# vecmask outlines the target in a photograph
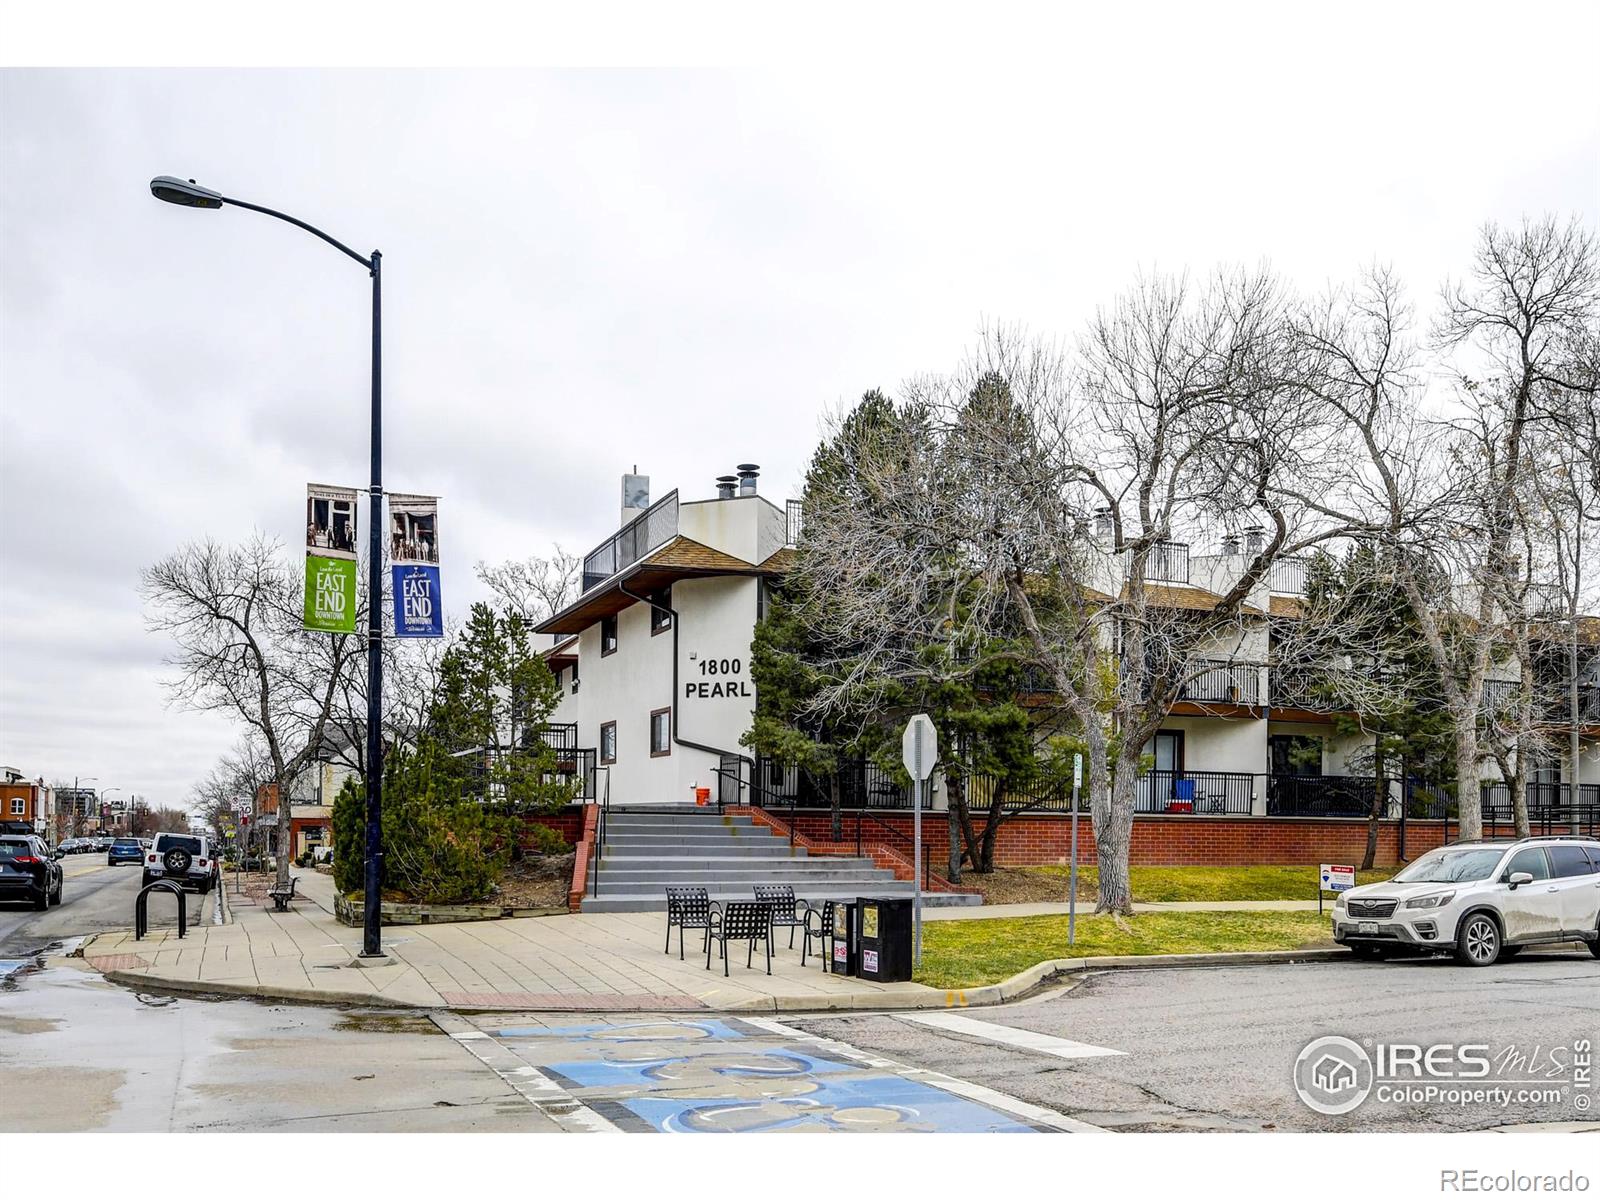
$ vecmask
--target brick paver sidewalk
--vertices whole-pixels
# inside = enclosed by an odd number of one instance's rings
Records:
[[[296,870],[300,897],[285,914],[261,904],[234,904],[230,924],[195,926],[181,942],[174,928],[158,929],[136,943],[131,932],[98,935],[85,946],[86,961],[121,982],[338,1003],[402,1005],[433,1008],[598,1011],[718,1010],[771,1012],[847,1008],[942,1007],[960,998],[913,983],[886,984],[824,973],[814,953],[802,970],[798,941],[792,952],[782,931],[774,938],[773,975],[743,967],[743,953],[730,945],[731,975],[725,979],[718,958],[708,972],[699,939],[689,931],[685,960],[662,952],[666,917],[660,913],[581,914],[450,924],[384,927],[384,947],[391,957],[386,965],[355,966],[362,933],[334,919],[332,878],[314,871]]]

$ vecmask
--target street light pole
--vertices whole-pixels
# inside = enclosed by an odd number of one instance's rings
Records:
[[[375,250],[366,258],[316,227],[287,214],[232,198],[177,177],[159,176],[149,183],[154,197],[180,206],[214,209],[229,205],[268,215],[298,227],[323,240],[366,268],[372,281],[371,442],[371,473],[369,493],[369,550],[367,746],[365,767],[366,823],[364,878],[364,927],[362,957],[381,957],[381,882],[382,872],[381,793],[382,770],[381,713],[382,676],[381,639],[383,491],[381,473],[381,253]]]

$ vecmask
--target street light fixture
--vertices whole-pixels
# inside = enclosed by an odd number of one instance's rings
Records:
[[[183,207],[216,209],[228,205],[268,215],[298,227],[318,237],[368,269],[372,283],[371,412],[369,540],[368,685],[366,779],[366,848],[364,870],[364,928],[362,957],[381,956],[381,809],[382,751],[380,729],[382,678],[381,643],[382,556],[381,551],[382,504],[381,465],[381,253],[376,250],[365,257],[321,230],[288,214],[232,198],[179,177],[159,176],[150,181],[151,193],[158,199]]]

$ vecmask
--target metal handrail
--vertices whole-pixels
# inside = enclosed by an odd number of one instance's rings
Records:
[[[593,897],[598,897],[598,881],[600,864],[603,857],[609,811],[610,783],[610,767],[606,766],[596,769],[605,773],[605,782],[597,802],[598,810],[595,835],[590,844],[590,864],[588,874],[589,895]]]
[[[679,524],[679,493],[675,490],[651,506],[584,556],[582,567],[582,592],[587,592],[677,535]]]
[[[857,857],[863,855],[863,845],[861,836],[862,816],[889,833],[894,839],[904,842],[911,847],[911,857],[915,858],[915,844],[913,839],[880,819],[875,815],[857,810]],[[922,848],[922,878],[924,890],[931,875],[929,867],[931,846],[925,842]],[[899,848],[891,843],[892,848]]]

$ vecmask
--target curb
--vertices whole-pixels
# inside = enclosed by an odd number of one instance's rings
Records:
[[[1320,963],[1349,959],[1349,952],[1339,947],[1284,951],[1092,957],[1043,961],[998,983],[965,989],[925,989],[915,993],[845,992],[830,996],[768,996],[720,1007],[686,1011],[789,1014],[846,1011],[906,1011],[995,1006],[1021,998],[1062,975],[1095,971]],[[100,973],[110,982],[143,991],[236,996],[272,1001],[358,1007],[466,1013],[490,1013],[516,1011],[566,1013],[588,1011],[580,1007],[507,1009],[465,1005],[418,1005],[365,993],[163,978],[113,969]],[[607,1008],[607,1013],[651,1013],[660,1011],[659,1006],[633,1009]],[[81,955],[93,941],[92,936],[77,951]]]

